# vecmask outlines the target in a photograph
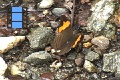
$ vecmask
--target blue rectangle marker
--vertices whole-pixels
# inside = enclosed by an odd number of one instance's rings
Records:
[[[12,22],[12,28],[22,28],[22,22]]]
[[[12,12],[22,12],[22,7],[12,7]]]
[[[12,13],[12,21],[22,21],[22,13]]]

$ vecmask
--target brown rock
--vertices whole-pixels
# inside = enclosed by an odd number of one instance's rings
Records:
[[[107,49],[109,45],[109,39],[103,36],[98,36],[100,37],[96,37],[91,40],[91,41],[94,45],[98,46],[99,49]]]
[[[82,66],[84,62],[84,58],[82,57],[77,57],[79,58],[75,59],[75,64],[78,66]]]
[[[43,73],[41,76],[41,80],[53,80],[54,78],[54,73],[53,72],[49,72],[47,73]]]

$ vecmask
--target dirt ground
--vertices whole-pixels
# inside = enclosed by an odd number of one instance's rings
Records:
[[[120,48],[120,0],[109,0],[105,2],[105,0],[4,0],[0,0],[0,37],[19,36],[25,36],[25,40],[5,52],[1,53],[1,56],[4,60],[8,66],[5,72],[4,76],[10,80],[120,80],[119,66],[120,62],[116,60],[120,58],[120,56],[118,53],[117,58],[113,58],[115,54],[112,52],[117,52],[117,50],[119,54]],[[7,13],[7,9],[13,6],[17,6],[28,7],[27,11],[28,15],[24,18],[25,20],[27,16],[27,26],[22,29],[13,29],[7,27],[7,17],[8,17]],[[111,57],[107,58],[111,53],[113,54],[111,60]],[[52,52],[53,49],[58,50],[58,52]],[[106,58],[110,65],[107,65],[107,61],[105,62]],[[112,66],[115,60],[116,64]],[[76,43],[75,48],[74,45],[75,41]],[[0,46],[4,46],[1,43]],[[4,44],[7,40],[3,42]],[[117,68],[113,66],[117,66]],[[39,53],[40,55],[36,54]],[[100,6],[100,11],[99,9]],[[101,1],[101,5],[100,2]]]

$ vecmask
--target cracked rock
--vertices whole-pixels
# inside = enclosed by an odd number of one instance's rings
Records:
[[[85,57],[85,59],[92,61],[100,59],[99,58],[99,54],[95,52],[91,51],[89,52],[88,53]]]
[[[53,41],[53,35],[54,35],[51,28],[43,27],[39,27],[34,30],[32,30],[32,33],[27,36],[27,37],[30,42],[30,47],[34,49],[42,48],[46,48],[44,47],[51,42],[52,39]]]
[[[103,30],[104,26],[105,28],[107,24],[107,21],[113,13],[115,8],[115,2],[114,4],[113,0],[99,0],[98,2],[93,5],[91,9],[92,13],[93,14],[89,17],[87,27],[88,30],[93,32],[96,33]]]
[[[115,51],[117,52],[114,52],[106,54],[103,55],[103,71],[110,72],[115,72],[117,74],[114,76],[119,77],[120,77],[120,51]]]

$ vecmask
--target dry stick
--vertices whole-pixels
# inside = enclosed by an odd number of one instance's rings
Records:
[[[71,17],[71,26],[73,26],[74,17],[75,5],[75,0],[73,0],[73,9],[70,11],[72,12]]]

